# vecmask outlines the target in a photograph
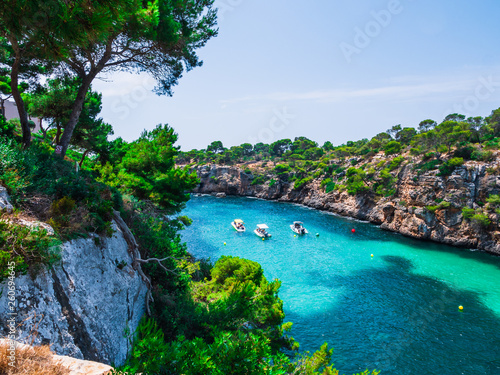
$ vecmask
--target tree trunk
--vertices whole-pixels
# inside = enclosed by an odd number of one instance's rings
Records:
[[[40,124],[39,122],[40,129],[42,132],[43,140],[45,140],[47,136],[47,130],[49,129],[44,129],[43,124],[42,126],[43,118],[40,118]]]
[[[0,114],[5,117],[5,108],[4,104],[6,99],[4,99],[0,98]]]
[[[62,131],[61,132],[61,127],[59,123],[56,123],[56,128],[55,143],[57,145],[59,144]],[[53,142],[54,144],[54,141]]]
[[[29,126],[28,117],[21,94],[18,87],[19,81],[19,69],[21,61],[20,60],[20,52],[18,47],[17,49],[17,43],[13,44],[11,40],[11,43],[16,51],[16,55],[14,63],[12,67],[11,74],[11,87],[12,95],[15,101],[18,110],[22,131],[23,138],[22,141],[25,148],[28,148],[31,142],[31,130]]]
[[[85,158],[90,150],[85,150],[79,163],[79,167],[81,168],[83,163],[85,159]]]
[[[65,127],[62,136],[60,140],[57,144],[54,152],[62,158],[64,158],[70,143],[72,136],[74,130],[78,122],[80,115],[82,111],[85,98],[93,78],[89,75],[84,78],[80,87],[78,91],[76,99],[73,105],[72,111],[69,118],[68,122]]]

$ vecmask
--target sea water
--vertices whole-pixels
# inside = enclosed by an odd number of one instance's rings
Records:
[[[500,375],[500,258],[481,252],[410,239],[385,231],[374,225],[291,204],[232,197],[220,199],[209,196],[192,197],[183,213],[193,219],[193,224],[182,233],[190,253],[197,257],[211,258],[215,262],[222,254],[241,257],[261,263],[268,280],[278,278],[283,282],[279,294],[284,303],[285,320],[294,322],[291,334],[299,343],[301,351],[315,351],[325,342],[334,348],[333,361],[340,374],[350,374],[369,369],[379,369],[384,374],[435,374]],[[266,223],[273,238],[263,241],[253,233],[256,224]],[[289,227],[293,221],[303,221],[310,234],[296,237]],[[230,224],[233,219],[244,219],[247,229],[246,233],[237,233]]]

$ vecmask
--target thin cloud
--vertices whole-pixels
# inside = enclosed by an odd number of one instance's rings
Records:
[[[438,80],[434,78],[425,79],[416,77],[411,78],[412,83],[407,82],[409,77],[404,77],[407,79],[394,79],[402,84],[392,84],[378,87],[366,88],[353,88],[326,90],[319,90],[299,93],[297,92],[279,92],[222,100],[221,105],[228,105],[249,102],[271,101],[280,102],[305,101],[314,101],[320,103],[327,103],[342,102],[353,99],[382,99],[403,100],[424,98],[447,99],[458,96],[462,93],[470,92],[478,84],[480,76],[458,79],[452,78]]]

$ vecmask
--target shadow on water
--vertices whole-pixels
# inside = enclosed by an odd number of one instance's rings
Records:
[[[412,274],[412,262],[399,256],[385,256],[387,267],[361,270],[348,275],[325,274],[320,277],[315,273],[311,275],[318,283],[332,290],[347,286],[349,292],[341,297],[335,307],[324,313],[303,317],[287,312],[287,318],[306,333],[296,337],[305,350],[317,350],[319,337],[335,348],[333,358],[335,365],[342,373],[349,374],[362,371],[366,368],[382,370],[382,374],[435,374],[500,375],[500,319],[483,304],[474,292],[456,290],[433,278]],[[457,310],[459,305],[464,305],[464,311]]]
[[[401,234],[382,229],[378,226],[371,223],[358,221],[322,212],[323,216],[327,217],[323,221],[323,225],[327,230],[329,223],[327,222],[336,221],[336,228],[341,228],[341,232],[352,242],[376,242],[378,246],[382,242],[394,242],[419,251],[423,251],[452,254],[467,260],[478,261],[485,264],[494,266],[500,269],[500,259],[498,255],[491,254],[480,250],[474,250],[438,243],[431,241],[416,239],[404,236]],[[356,235],[351,235],[349,228],[356,230]]]

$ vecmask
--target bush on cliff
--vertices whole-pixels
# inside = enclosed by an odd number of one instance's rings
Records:
[[[451,174],[456,168],[462,166],[464,163],[464,159],[460,157],[454,157],[456,158],[452,158],[439,167],[440,175],[443,176],[447,176]]]
[[[56,209],[49,211],[49,207],[39,213],[42,217],[37,218],[44,220],[52,217],[57,233],[64,239],[70,238],[90,232],[101,234],[110,234],[110,224],[113,208],[120,209],[121,201],[121,196],[116,190],[96,181],[91,172],[84,170],[77,171],[72,163],[54,156],[50,150],[47,144],[36,142],[27,150],[23,150],[20,145],[11,140],[0,138],[0,150],[5,156],[0,162],[0,183],[7,188],[15,205],[36,212],[38,207],[33,207],[36,203],[31,202],[32,198],[43,196],[52,202],[53,209],[57,207],[61,200],[70,200],[74,202],[73,210],[74,220],[67,220],[70,213],[66,212],[66,217],[60,217],[61,212]],[[75,223],[75,226],[67,225],[71,222]]]
[[[58,251],[60,242],[56,237],[49,235],[45,229],[39,228],[32,228],[8,222],[0,219],[0,283],[8,276],[10,271],[8,267],[9,263],[13,262],[15,272],[26,273],[30,267],[35,267],[41,264],[51,265],[59,259]]]

